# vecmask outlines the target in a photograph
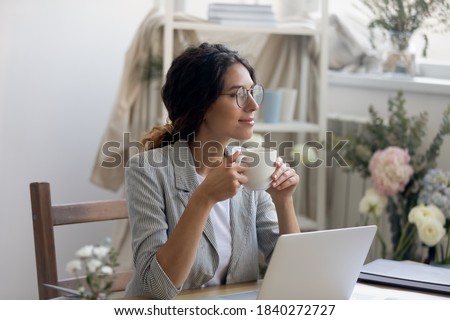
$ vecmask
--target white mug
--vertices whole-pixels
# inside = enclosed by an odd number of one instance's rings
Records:
[[[242,148],[239,156],[237,162],[242,165],[247,167],[246,171],[243,174],[248,178],[248,182],[242,185],[251,190],[267,190],[270,186],[272,181],[271,177],[275,170],[275,162],[277,158],[277,150],[261,147],[257,147],[255,148]]]
[[[275,89],[264,89],[264,98],[261,104],[263,117],[264,122],[269,123],[276,123],[280,122],[281,109],[282,103],[282,91]]]

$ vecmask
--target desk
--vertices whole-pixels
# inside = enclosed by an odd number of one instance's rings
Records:
[[[448,299],[450,299],[450,296],[403,289],[379,285],[356,283],[351,299],[352,300],[380,300],[389,299],[412,300]],[[192,300],[239,293],[258,290],[262,282],[262,281],[249,282],[225,285],[202,288],[183,290],[176,298],[176,300]]]
[[[356,284],[351,297],[351,300],[384,300],[388,299],[409,300],[434,300],[438,299],[440,300],[445,299],[450,300],[450,296],[445,295],[436,293],[429,293],[421,291],[406,289],[399,288],[387,286],[376,284],[360,283],[356,283]]]
[[[201,288],[183,290],[175,299],[178,300],[185,300],[205,298],[224,295],[240,293],[251,291],[259,290],[262,283],[262,280],[258,281],[255,281],[224,285]]]

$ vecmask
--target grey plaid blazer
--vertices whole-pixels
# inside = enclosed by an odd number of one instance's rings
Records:
[[[130,158],[125,173],[130,225],[132,234],[132,248],[135,271],[126,291],[126,296],[147,296],[158,299],[172,299],[183,289],[199,287],[212,278],[218,266],[218,256],[216,240],[211,221],[208,219],[197,251],[197,255],[191,271],[182,288],[176,288],[166,275],[156,259],[156,253],[172,233],[198,183],[190,149],[186,142],[177,142],[173,145],[144,152]],[[262,252],[266,260],[269,260],[279,234],[275,208],[269,194],[264,191],[253,192],[241,187],[237,194],[230,200],[230,216],[232,243],[232,254],[226,278],[227,284],[258,279],[259,274],[258,251]]]

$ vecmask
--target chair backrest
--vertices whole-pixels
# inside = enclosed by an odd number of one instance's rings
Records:
[[[46,182],[32,182],[30,186],[32,213],[37,274],[38,287],[40,299],[51,299],[59,297],[65,294],[42,284],[47,284],[76,289],[78,288],[78,284],[75,278],[63,279],[59,279],[57,272],[57,262],[55,244],[54,227],[64,225],[124,219],[128,219],[128,212],[125,200],[115,200],[77,203],[61,205],[54,205],[51,201],[50,184]],[[132,275],[132,271],[127,271],[117,272],[115,278],[112,290],[114,292],[124,291]]]

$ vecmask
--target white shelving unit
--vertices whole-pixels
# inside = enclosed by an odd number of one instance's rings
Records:
[[[183,30],[229,32],[242,32],[244,27],[246,33],[293,35],[305,37],[317,37],[320,44],[319,79],[319,90],[317,99],[318,107],[318,123],[307,123],[309,57],[306,51],[306,46],[302,46],[301,57],[302,67],[299,73],[300,80],[298,105],[299,111],[299,118],[291,122],[277,123],[256,123],[255,132],[265,133],[269,132],[278,133],[296,133],[299,141],[303,141],[305,133],[317,133],[320,141],[325,141],[326,125],[326,111],[325,111],[327,91],[328,49],[328,0],[320,0],[320,20],[317,24],[303,23],[290,23],[267,27],[255,27],[232,25],[224,25],[205,22],[180,22],[174,21],[174,0],[165,0],[165,16],[163,56],[163,74],[167,73],[173,58],[173,52],[174,30]],[[299,218],[303,230],[320,230],[326,228],[326,181],[325,166],[323,165],[317,169],[317,194],[315,220],[301,216]],[[296,206],[299,213],[298,200]]]
[[[316,32],[314,28],[301,23],[288,23],[290,24],[276,26],[272,27],[245,27],[245,32],[253,32],[269,34],[297,35],[316,35]],[[181,22],[177,22],[173,21],[173,29],[186,30],[195,30],[214,31],[223,32],[221,31],[232,32],[242,32],[242,26],[236,25],[224,25],[212,23]]]

